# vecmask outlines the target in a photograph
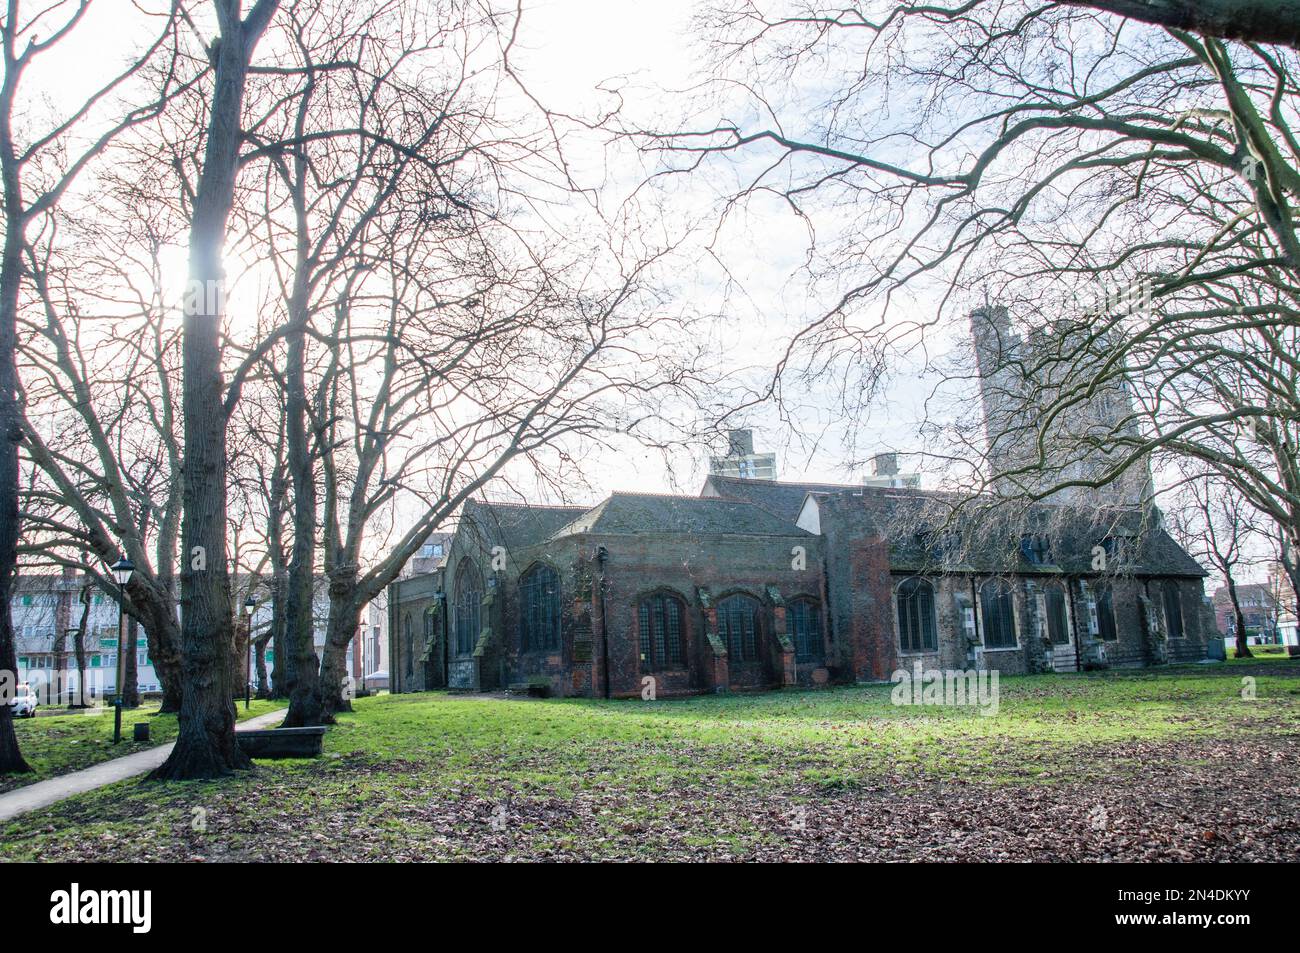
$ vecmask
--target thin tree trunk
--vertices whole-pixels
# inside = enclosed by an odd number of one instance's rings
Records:
[[[300,327],[288,336],[286,378],[287,437],[289,466],[294,491],[292,552],[289,569],[289,589],[286,601],[286,648],[290,660],[289,685],[289,708],[283,727],[315,726],[321,723],[321,705],[319,689],[319,660],[314,651],[313,612],[315,554],[316,498],[315,474],[307,438],[307,407],[305,395],[305,336]],[[299,316],[291,315],[290,320],[297,323]]]
[[[281,430],[278,438],[269,488],[267,536],[272,570],[270,585],[271,603],[271,618],[268,637],[272,650],[272,666],[269,685],[266,678],[264,655],[259,651],[259,692],[266,691],[269,698],[287,698],[286,640],[284,636],[286,629],[286,602],[285,595],[286,573],[283,537],[286,491],[283,473],[284,424],[282,413]]]
[[[139,684],[138,678],[137,625],[136,620],[128,615],[126,619],[125,631],[120,633],[119,650],[129,653],[125,656],[125,675],[122,689],[123,705],[128,708],[135,708],[140,705]]]
[[[183,695],[180,642],[181,638],[177,609],[178,605],[175,557],[174,551],[177,540],[177,521],[174,513],[169,512],[160,523],[157,550],[157,586],[162,591],[154,605],[145,607],[147,619],[144,625],[149,655],[153,662],[163,694],[161,713],[179,713]],[[138,581],[133,579],[131,589],[135,591]]]
[[[1296,542],[1287,539],[1284,535],[1280,559],[1281,563],[1292,588],[1291,591],[1292,599],[1288,608],[1293,614],[1300,615],[1300,565],[1293,555],[1297,550]]]
[[[1248,644],[1244,616],[1240,607],[1235,582],[1230,574],[1225,576],[1230,599],[1234,612],[1236,632],[1235,658],[1249,658],[1253,656]]]
[[[50,699],[53,704],[60,704],[66,692],[68,696],[68,705],[72,708],[72,697],[68,686],[66,673],[68,668],[66,663],[68,659],[67,645],[67,629],[58,625],[59,620],[56,610],[56,618],[55,633],[52,645],[53,665],[53,675],[50,685]]]
[[[89,706],[89,700],[87,696],[85,637],[88,618],[88,606],[83,604],[83,610],[77,626],[74,632],[74,652],[78,677],[75,701],[70,698],[70,708],[84,708]]]
[[[251,616],[245,613],[234,623],[235,637],[232,650],[232,670],[235,676],[235,698],[242,698],[248,690],[247,682],[249,674],[247,670],[251,628]]]
[[[270,644],[272,656],[272,666],[270,674],[270,697],[277,699],[288,699],[289,669],[286,633],[287,629],[286,610],[286,582],[282,568],[274,578],[272,585],[272,615],[270,637]]]
[[[254,647],[256,671],[256,697],[260,699],[268,699],[272,697],[271,691],[268,681],[268,674],[265,659],[266,648],[270,639],[269,635],[254,642]]]

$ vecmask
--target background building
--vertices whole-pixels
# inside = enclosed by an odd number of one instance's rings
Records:
[[[1247,638],[1250,644],[1272,644],[1278,640],[1279,601],[1272,585],[1265,583],[1238,583],[1236,589],[1238,602],[1245,622]],[[1227,586],[1219,586],[1212,596],[1217,626],[1227,640],[1235,641],[1237,630],[1236,618]]]
[[[96,697],[115,692],[119,633],[119,604],[85,575],[69,570],[62,573],[21,574],[16,578],[10,614],[15,633],[19,680],[38,686],[59,686],[59,692],[67,693],[84,690]],[[155,669],[150,661],[144,632],[128,620],[128,637],[134,633],[138,686],[141,693],[161,690]],[[85,613],[84,653],[86,686],[79,681],[76,653],[76,634]]]
[[[883,452],[873,456],[870,461],[871,474],[862,477],[862,486],[890,488],[919,488],[921,484],[920,474],[899,472],[898,454],[893,452]]]
[[[710,474],[748,479],[758,479],[773,480],[777,478],[776,457],[774,453],[755,453],[753,443],[753,431],[748,429],[729,430],[729,447],[726,456],[710,458]]]

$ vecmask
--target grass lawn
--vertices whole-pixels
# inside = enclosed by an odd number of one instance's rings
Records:
[[[112,742],[114,719],[112,707],[16,720],[15,727],[21,749],[33,772],[20,775],[0,775],[0,793],[28,784],[65,774],[174,740],[177,732],[177,718],[174,714],[160,715],[157,702],[123,712],[123,741],[116,745]],[[237,706],[240,720],[283,707],[285,703],[254,700],[247,713],[242,702]],[[132,741],[133,724],[144,721],[151,725],[151,742],[138,744]]]
[[[1227,652],[1229,659],[1235,662],[1249,663],[1254,660],[1267,661],[1275,661],[1287,659],[1287,647],[1280,645],[1254,645],[1249,647],[1253,658],[1234,659],[1235,648],[1229,648]]]
[[[1300,769],[1294,751],[1300,732],[1300,662],[1243,663],[1002,679],[998,714],[986,718],[975,708],[894,706],[889,685],[655,701],[540,700],[434,694],[361,698],[328,734],[323,759],[260,763],[256,771],[229,781],[167,785],[131,780],[18,819],[0,831],[0,859],[416,860],[449,859],[1124,859],[1153,860],[1300,859]]]

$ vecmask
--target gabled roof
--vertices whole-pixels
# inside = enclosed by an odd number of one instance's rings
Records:
[[[1239,583],[1235,585],[1239,602],[1243,604],[1249,603],[1252,608],[1259,605],[1274,607],[1277,601],[1271,586],[1263,583]],[[1230,595],[1226,585],[1218,587],[1214,592],[1212,599],[1216,605],[1225,605],[1230,604]]]
[[[550,537],[555,531],[588,511],[586,506],[549,506],[470,500],[465,505],[464,516],[478,524],[490,540],[513,550],[538,544]]]
[[[701,490],[701,497],[711,485],[720,498],[744,501],[758,506],[786,521],[793,522],[797,520],[806,496],[812,492],[837,493],[860,489],[855,485],[814,483],[810,482],[788,482],[732,477],[714,474],[709,476]]]
[[[889,540],[891,569],[925,571],[991,572],[1093,574],[1094,548],[1115,537],[1126,552],[1109,568],[1130,574],[1203,577],[1208,574],[1169,534],[1138,509],[1084,508],[1054,504],[1035,504],[1019,507],[995,504],[995,498],[971,498],[949,493],[911,489],[859,487],[849,492],[816,495],[823,532],[852,537],[876,536]],[[1020,542],[1027,534],[1045,537],[1050,554],[1045,564],[1031,563]]]
[[[554,533],[554,538],[585,533],[616,535],[660,534],[802,536],[810,535],[789,521],[753,504],[726,499],[630,493],[614,493],[607,499]]]

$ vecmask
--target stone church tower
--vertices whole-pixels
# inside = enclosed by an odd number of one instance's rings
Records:
[[[1139,433],[1126,383],[1111,381],[1089,396],[1070,401],[1049,424],[1045,412],[1063,394],[1082,394],[1093,380],[1088,368],[1097,366],[1104,356],[1105,340],[1088,341],[1080,327],[1052,326],[1033,330],[1026,338],[1017,333],[1004,306],[988,306],[974,310],[970,317],[988,446],[986,475],[992,477],[991,490],[1003,496],[1040,492],[1073,481],[1099,481],[1122,460],[1125,451],[1113,449],[1116,437],[1135,436]],[[1153,488],[1149,464],[1134,465],[1104,486],[1065,485],[1043,498],[1048,502],[1082,505],[1140,508],[1150,504]]]

